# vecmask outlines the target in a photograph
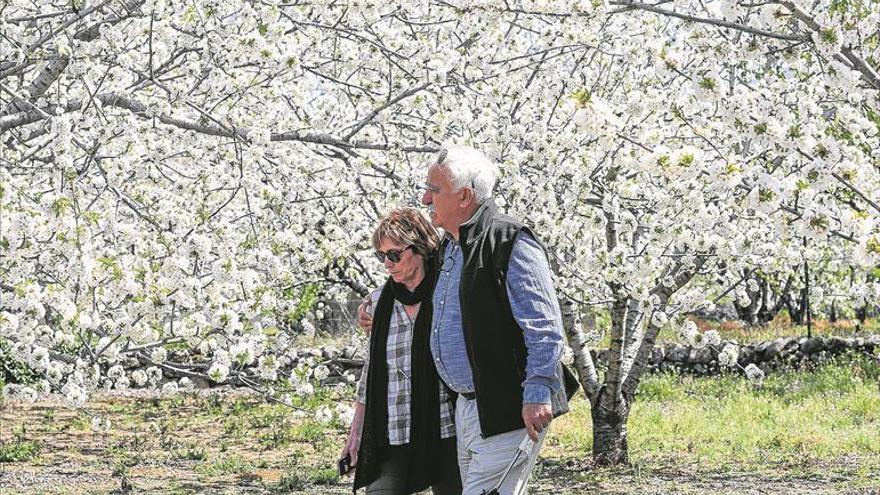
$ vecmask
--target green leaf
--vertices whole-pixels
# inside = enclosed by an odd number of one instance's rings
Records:
[[[592,95],[590,91],[585,88],[581,88],[574,93],[571,97],[575,103],[577,107],[581,108],[585,106],[590,103]]]

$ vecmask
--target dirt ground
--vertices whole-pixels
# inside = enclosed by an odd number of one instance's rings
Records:
[[[0,410],[0,444],[14,445],[17,440],[40,442],[39,454],[31,459],[0,463],[0,494],[99,494],[122,493],[165,494],[251,494],[264,493],[349,494],[351,478],[337,479],[333,476],[316,476],[322,466],[331,465],[345,433],[339,426],[313,435],[296,422],[279,426],[279,419],[257,405],[252,409],[221,406],[210,412],[204,400],[195,399],[174,403],[136,397],[106,397],[96,402],[93,410],[114,422],[111,432],[97,433],[91,429],[89,417],[51,402],[29,404],[5,402]],[[770,466],[760,471],[738,472],[734,469],[706,472],[702,467],[682,465],[671,459],[670,464],[596,469],[581,461],[561,457],[550,448],[534,472],[530,494],[597,494],[620,495],[701,494],[880,495],[880,473],[867,473],[876,483],[855,483],[846,475],[858,466]]]
[[[604,494],[608,495],[725,494],[738,495],[783,494],[787,495],[880,494],[880,489],[867,487],[845,487],[846,479],[817,475],[791,476],[783,474],[721,473],[710,475],[693,473],[681,470],[659,470],[646,474],[627,469],[603,471],[601,480],[590,479],[590,473],[559,465],[552,460],[542,460],[530,488],[531,494]],[[124,493],[120,479],[112,475],[112,468],[98,460],[57,459],[40,465],[4,465],[0,471],[0,494],[66,493],[99,494]],[[133,493],[154,494],[176,493],[237,494],[280,493],[273,485],[280,479],[281,471],[268,469],[225,479],[202,480],[193,470],[194,462],[173,464],[142,465],[130,471],[129,480]],[[284,493],[309,494],[351,494],[350,479],[330,485],[312,485]]]

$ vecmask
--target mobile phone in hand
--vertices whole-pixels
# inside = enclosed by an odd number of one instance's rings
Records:
[[[352,470],[351,459],[350,455],[347,454],[346,456],[338,461],[338,472],[341,477],[346,474]]]

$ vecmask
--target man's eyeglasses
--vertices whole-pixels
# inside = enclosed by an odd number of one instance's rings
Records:
[[[390,250],[386,252],[376,250],[374,254],[379,261],[383,263],[387,257],[392,263],[396,263],[400,262],[402,254],[407,250],[412,248],[412,245],[410,245],[401,250]]]

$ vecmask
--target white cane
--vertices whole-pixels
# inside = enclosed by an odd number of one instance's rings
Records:
[[[500,495],[500,489],[510,472],[516,464],[519,459],[524,453],[527,459],[535,445],[535,443],[526,432],[525,436],[521,443],[518,446],[516,455],[506,468],[501,478],[495,487],[488,492],[484,491],[481,495]],[[520,495],[527,483],[523,483],[518,486],[514,487],[514,492],[510,495]]]

